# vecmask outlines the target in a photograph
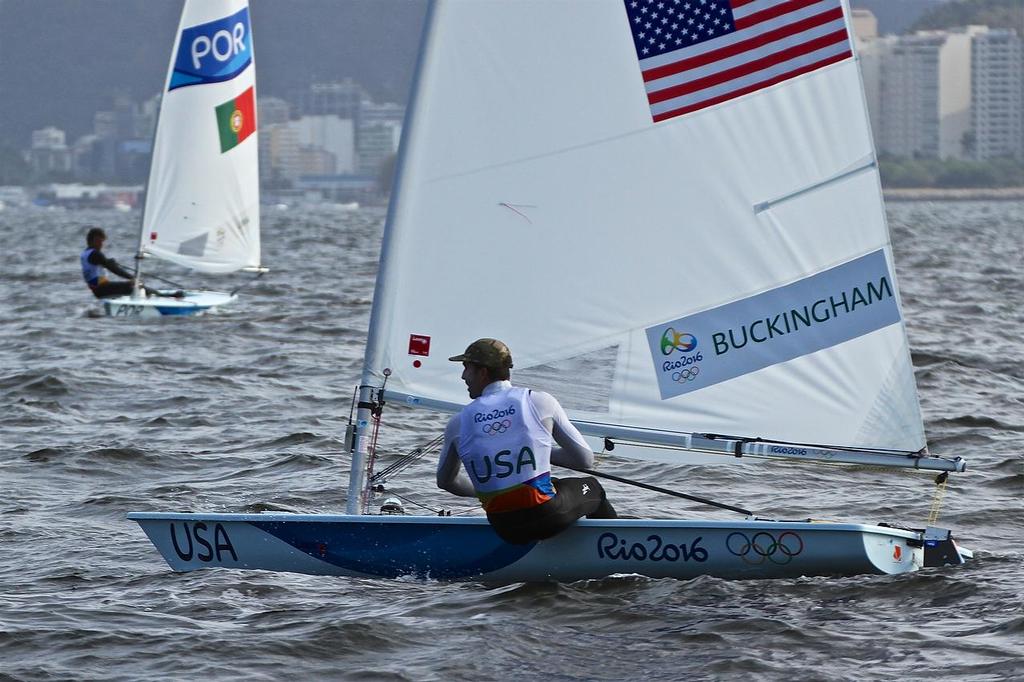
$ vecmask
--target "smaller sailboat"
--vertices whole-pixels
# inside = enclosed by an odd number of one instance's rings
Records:
[[[240,271],[262,274],[268,270],[261,265],[256,97],[252,33],[247,0],[185,0],[161,101],[153,147],[153,155],[140,229],[133,294],[100,301],[103,313],[115,317],[194,315],[235,301],[237,289],[227,292],[201,290],[161,291],[159,296],[142,287],[144,258],[154,257],[204,273],[223,274]]]

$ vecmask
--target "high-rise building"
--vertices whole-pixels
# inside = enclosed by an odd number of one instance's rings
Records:
[[[275,181],[282,179],[292,180],[300,174],[301,162],[300,142],[297,131],[291,128],[285,123],[261,125],[258,134],[260,165],[260,178],[262,182]]]
[[[376,177],[383,165],[389,157],[397,152],[405,113],[405,107],[391,103],[376,104],[365,100],[361,105],[361,113],[357,139],[357,160],[356,169],[359,175],[370,177]]]
[[[359,131],[358,148],[357,173],[364,176],[375,177],[389,157],[397,152],[401,136],[402,123],[393,122],[380,122],[362,126]]]
[[[876,147],[880,147],[883,124],[882,115],[882,74],[885,61],[900,38],[893,36],[860,38],[859,35],[855,40],[855,47],[861,70],[867,108]]]
[[[878,23],[876,17],[870,10],[853,8],[851,14],[851,20],[855,38],[861,40],[870,40],[878,37]]]
[[[42,175],[53,173],[66,173],[71,170],[72,160],[71,153],[66,144],[66,136],[64,131],[51,126],[39,130],[33,131],[31,135],[32,144],[29,153],[29,162],[35,172]]]
[[[324,83],[313,83],[306,89],[297,91],[294,96],[296,114],[300,116],[333,115],[343,119],[350,119],[358,122],[361,102],[369,98],[362,86],[351,79],[347,78],[340,82]]]
[[[291,105],[287,102],[279,98],[271,97],[260,97],[257,104],[258,110],[258,125],[260,126],[287,123],[290,118],[290,113]]]
[[[320,116],[304,116],[297,120],[288,122],[288,126],[296,132],[299,145],[313,149],[322,149],[334,159],[327,170],[320,170],[315,174],[351,174],[355,168],[355,150],[354,127],[352,119],[343,119],[333,115],[322,115]],[[314,163],[321,168],[325,167],[324,161],[317,159]]]
[[[879,151],[903,157],[967,158],[970,149],[971,71],[971,43],[974,36],[987,31],[987,27],[972,26],[952,31],[924,31],[900,38],[882,58],[880,82],[880,135],[875,139]]]
[[[973,37],[971,56],[971,91],[972,101],[969,146],[970,155],[975,159],[982,160],[1006,156],[1024,158],[1024,42],[1016,32],[1009,30],[991,30]]]

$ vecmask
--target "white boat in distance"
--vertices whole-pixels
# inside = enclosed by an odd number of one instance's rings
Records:
[[[143,317],[198,314],[236,300],[236,293],[186,289],[183,296],[146,296],[140,285],[143,259],[151,256],[206,273],[267,272],[261,265],[257,127],[253,43],[247,0],[185,0],[160,105],[136,258],[135,293],[98,302],[103,313],[115,317]]]
[[[223,567],[337,575],[495,581],[576,580],[625,573],[682,578],[706,575],[733,578],[902,573],[964,561],[968,556],[942,527],[764,520],[737,508],[742,520],[646,519],[583,520],[553,539],[522,546],[501,542],[485,519],[369,514],[372,497],[394,466],[375,473],[375,424],[386,402],[453,412],[468,401],[457,369],[447,359],[477,337],[500,337],[514,350],[514,382],[555,393],[591,444],[646,463],[647,478],[656,480],[659,460],[685,464],[693,451],[736,458],[860,464],[948,473],[965,470],[963,459],[933,456],[927,450],[858,65],[852,51],[847,7],[840,1],[710,0],[697,16],[694,3],[644,0],[439,2],[431,4],[384,237],[356,415],[349,439],[352,461],[346,514],[131,513],[175,571]]]

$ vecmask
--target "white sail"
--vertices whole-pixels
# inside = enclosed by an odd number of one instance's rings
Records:
[[[260,266],[260,246],[256,104],[252,35],[247,0],[185,0],[161,103],[140,239],[140,251],[204,272],[223,273]]]
[[[858,67],[851,51],[845,8],[838,0],[792,3],[770,0],[708,0],[731,29],[730,36],[703,40],[674,67],[671,46],[648,60],[643,41],[684,20],[664,14],[649,22],[658,5],[641,0],[518,0],[507,2],[439,2],[432,6],[386,234],[366,360],[367,379],[379,383],[388,368],[388,389],[429,401],[468,402],[459,367],[446,360],[477,337],[500,337],[513,350],[513,381],[553,391],[575,418],[631,427],[724,434],[865,448],[921,449],[925,441]],[[759,22],[775,44],[743,54],[748,38],[740,28]],[[773,50],[795,56],[764,66]],[[630,26],[651,23],[643,37]]]

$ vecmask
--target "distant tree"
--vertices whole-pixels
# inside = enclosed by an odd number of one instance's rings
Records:
[[[943,188],[969,188],[998,186],[998,180],[995,169],[989,164],[975,163],[958,160],[951,160],[945,163],[941,171],[936,175],[935,186]]]
[[[957,0],[939,5],[924,15],[912,25],[910,31],[944,29],[972,24],[988,26],[994,28],[1014,29],[1019,33],[1024,32],[1024,2],[1020,0]]]
[[[974,130],[969,130],[964,132],[960,140],[961,150],[964,156],[969,158],[973,157],[977,146],[977,136]]]
[[[31,175],[31,168],[25,160],[17,150],[7,145],[0,144],[0,185],[19,185],[29,183]]]
[[[1017,187],[1024,186],[1024,163],[1016,159],[1009,157],[978,162],[955,159],[939,160],[940,159],[881,157],[878,162],[883,186],[894,188],[918,188],[931,187],[954,188],[1005,187]]]

